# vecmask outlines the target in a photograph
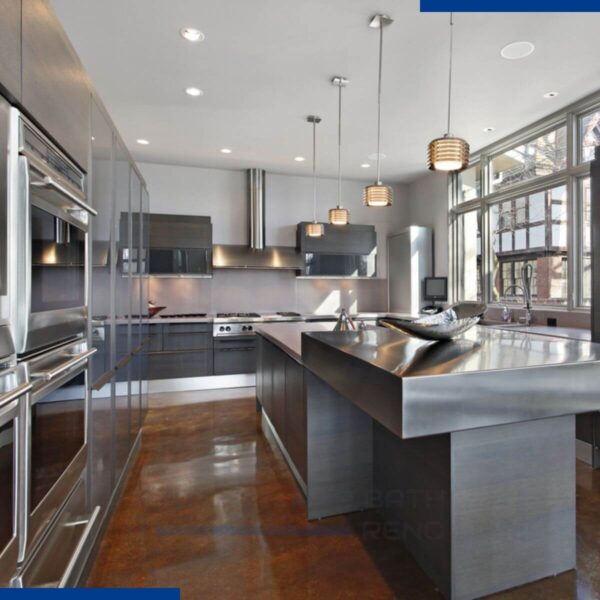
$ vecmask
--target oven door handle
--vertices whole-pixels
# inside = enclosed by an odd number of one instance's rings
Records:
[[[52,188],[67,197],[80,207],[89,213],[95,216],[98,214],[96,210],[89,206],[84,200],[48,175],[45,175],[42,181],[36,182],[32,182],[31,185],[35,187],[46,188]]]
[[[97,352],[97,348],[92,348],[79,354],[57,367],[56,368],[33,373],[31,377],[38,379],[42,379],[46,381],[50,381],[61,375],[71,369],[75,367],[86,360],[95,353]]]
[[[28,393],[32,388],[32,383],[26,382],[17,386],[10,391],[0,395],[0,410],[7,404],[20,397]]]

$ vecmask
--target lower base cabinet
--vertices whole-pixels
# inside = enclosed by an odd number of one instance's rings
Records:
[[[257,398],[276,431],[279,438],[300,476],[306,483],[307,471],[307,423],[306,400],[304,385],[304,367],[262,336],[259,336],[258,343],[257,378]]]
[[[148,380],[178,378],[207,376],[213,374],[213,363],[212,348],[209,349],[185,351],[150,353],[147,355],[148,363]]]

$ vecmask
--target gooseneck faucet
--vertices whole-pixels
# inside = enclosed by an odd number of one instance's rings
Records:
[[[520,319],[526,326],[531,325],[532,319],[531,287],[531,283],[533,274],[533,268],[531,264],[525,264],[521,270],[521,278],[524,285],[515,284],[511,285],[503,291],[505,295],[511,290],[520,290],[521,293],[525,301],[525,316]]]

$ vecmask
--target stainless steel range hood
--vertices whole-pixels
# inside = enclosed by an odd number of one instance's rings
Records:
[[[265,246],[265,171],[258,169],[248,169],[248,208],[249,246],[239,245],[213,245],[213,269],[263,269],[298,270],[302,269],[302,257],[295,247],[287,246]]]

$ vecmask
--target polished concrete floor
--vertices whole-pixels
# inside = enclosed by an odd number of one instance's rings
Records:
[[[307,523],[303,499],[281,456],[262,435],[253,397],[154,409],[149,412],[144,429],[143,447],[100,547],[87,585],[97,587],[180,587],[183,600],[276,599],[439,599],[433,586],[401,545],[378,532],[377,515],[367,512]],[[600,599],[600,474],[580,463],[577,475],[578,569],[493,597],[500,599]]]

